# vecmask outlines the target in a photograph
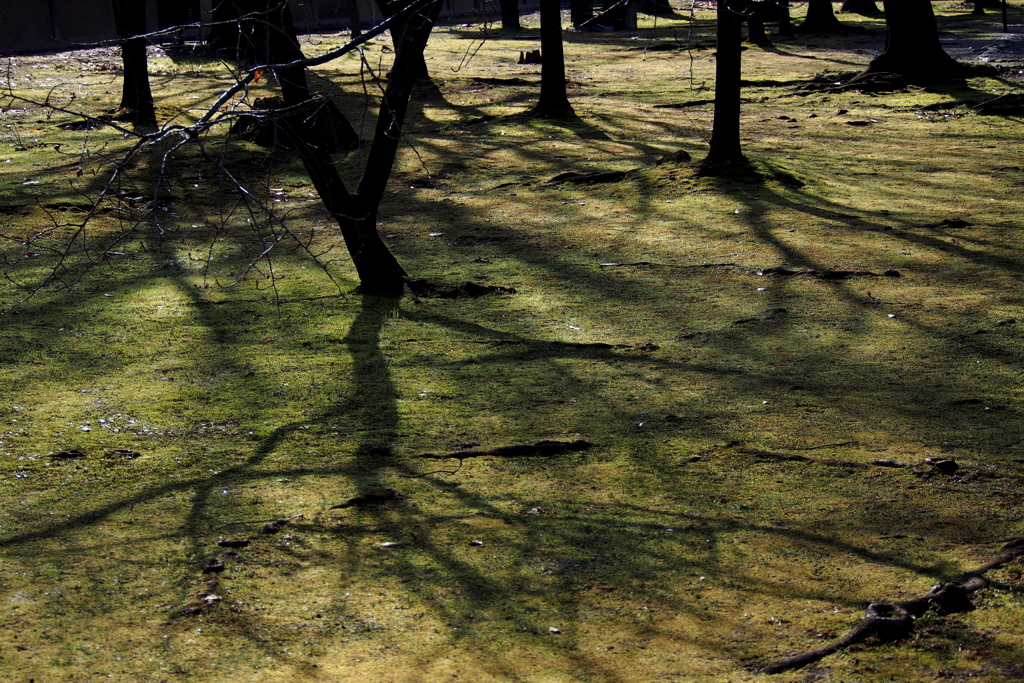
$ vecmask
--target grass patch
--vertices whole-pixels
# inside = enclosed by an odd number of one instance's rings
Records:
[[[851,37],[783,39],[745,51],[744,145],[765,180],[697,178],[691,165],[656,162],[679,149],[703,157],[710,107],[665,107],[711,97],[712,50],[643,49],[652,45],[710,41],[712,14],[703,10],[627,34],[567,35],[570,93],[580,119],[566,124],[517,118],[537,96],[538,68],[514,63],[535,33],[488,38],[462,24],[437,30],[426,55],[436,85],[412,105],[408,134],[380,220],[380,231],[413,276],[458,284],[468,280],[517,290],[484,298],[393,302],[350,294],[355,276],[335,231],[294,158],[212,135],[204,142],[244,185],[275,208],[270,216],[193,150],[175,153],[170,186],[156,195],[151,183],[159,158],[144,159],[100,207],[91,202],[128,140],[112,129],[64,130],[72,118],[13,101],[4,115],[0,216],[5,281],[0,290],[0,501],[0,669],[9,680],[300,680],[761,680],[756,669],[785,654],[819,646],[860,622],[867,602],[910,598],[983,562],[1021,530],[1021,334],[1020,121],[924,106],[1013,92],[1013,82],[977,79],[943,89],[891,93],[825,92],[768,84],[863,67],[883,42],[881,22],[843,16],[863,29]],[[926,615],[906,641],[858,647],[772,680],[1016,680],[1024,669],[1020,566],[1007,565],[963,615]],[[117,104],[116,60],[103,52],[15,58],[5,78],[20,95],[66,100],[96,115]],[[224,87],[227,69],[215,63],[169,56],[152,62],[161,119],[188,121]],[[317,81],[357,123],[377,86],[355,59],[316,68]],[[546,440],[592,442],[588,450],[544,457],[423,458]],[[629,171],[620,182],[586,186],[547,182],[567,172]],[[965,26],[952,6],[939,20],[959,38],[995,30],[983,21]],[[353,496],[386,487],[399,495],[377,505],[331,510]],[[935,474],[924,458],[954,458],[962,468],[954,475]],[[70,254],[60,250],[88,211],[96,214]],[[814,455],[814,462],[758,457],[757,451]],[[26,299],[26,289],[56,268],[61,277]],[[317,35],[306,53],[330,49],[338,38]],[[377,40],[367,58],[386,67],[385,41]],[[844,279],[817,277],[808,270],[859,272]],[[274,86],[261,80],[251,97],[273,94]],[[799,274],[758,273],[781,265]],[[887,458],[915,467],[878,467]]]

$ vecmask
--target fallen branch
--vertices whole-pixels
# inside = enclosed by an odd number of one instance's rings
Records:
[[[964,573],[958,580],[933,587],[929,592],[911,600],[893,603],[873,603],[868,606],[865,617],[861,623],[847,634],[823,647],[779,660],[762,669],[762,673],[775,674],[803,667],[851,645],[862,642],[873,636],[883,640],[891,640],[907,635],[913,627],[915,619],[933,607],[943,614],[967,611],[974,608],[969,596],[989,584],[983,575],[988,571],[1008,563],[1024,554],[1024,538],[1015,538],[1004,546],[1004,553],[975,569]]]

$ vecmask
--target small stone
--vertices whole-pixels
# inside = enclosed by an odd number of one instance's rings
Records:
[[[204,573],[221,572],[226,569],[225,563],[220,558],[214,558],[205,563],[202,570]]]
[[[561,633],[560,629],[559,629],[555,627],[550,627],[548,631],[552,634],[557,635]]]

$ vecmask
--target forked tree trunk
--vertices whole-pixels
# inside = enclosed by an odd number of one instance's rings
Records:
[[[870,63],[865,73],[896,73],[911,81],[930,81],[962,75],[966,68],[947,54],[939,41],[936,18],[929,0],[883,0],[887,31],[884,51]]]
[[[845,31],[844,27],[835,15],[832,5],[831,0],[808,0],[807,7],[807,12],[804,22],[796,29],[801,33],[835,33]]]
[[[542,68],[540,97],[532,113],[536,116],[551,118],[571,117],[575,115],[567,96],[563,47],[560,4],[559,0],[540,0],[541,42]]]
[[[148,76],[147,41],[143,36],[145,32],[145,3],[140,0],[112,0],[117,35],[121,40],[121,50],[124,72],[120,107],[125,113],[124,118],[140,125],[156,125],[156,118],[154,104]]]
[[[701,164],[700,173],[704,175],[717,175],[737,167],[746,165],[747,161],[742,152],[740,141],[741,61],[742,35],[742,15],[731,6],[729,0],[719,0],[717,7],[717,41],[714,110],[712,136],[708,155]]]
[[[406,282],[406,273],[380,237],[376,224],[377,214],[392,170],[413,85],[416,80],[416,63],[422,60],[422,54],[439,11],[441,0],[436,0],[426,11],[410,16],[404,23],[405,31],[397,41],[396,56],[379,110],[375,131],[362,176],[354,193],[348,190],[329,154],[318,142],[305,123],[306,115],[301,109],[286,117],[286,126],[308,174],[325,206],[338,223],[360,280],[360,292],[385,296],[401,296]]]

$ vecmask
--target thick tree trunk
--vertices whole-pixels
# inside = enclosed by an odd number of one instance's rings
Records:
[[[506,31],[517,32],[522,30],[520,22],[519,0],[499,0],[499,4],[502,29]]]
[[[575,115],[567,97],[560,8],[560,0],[540,0],[542,73],[541,80],[541,90],[539,100],[532,113],[536,116],[552,118],[574,117]]]
[[[727,0],[719,0],[717,10],[717,38],[715,96],[712,136],[708,155],[701,164],[700,172],[705,175],[716,175],[748,163],[741,150],[740,129],[742,15],[732,7]]]
[[[881,11],[877,7],[875,0],[845,0],[842,5],[841,12],[845,13],[858,14],[863,16],[874,17],[881,15]]]
[[[870,63],[865,73],[896,73],[911,81],[930,81],[962,75],[966,68],[944,52],[939,40],[937,24],[930,0],[883,0],[887,31],[886,43],[883,52]]]
[[[835,15],[832,5],[831,0],[808,0],[807,7],[807,13],[804,21],[796,30],[801,33],[837,33],[845,30],[842,24]]]
[[[145,3],[141,0],[112,0],[112,4],[118,36],[121,40],[121,50],[124,74],[120,107],[125,113],[124,118],[140,125],[156,125],[156,118],[153,99],[148,77],[147,38],[141,37],[145,32]]]
[[[738,9],[742,9],[746,17],[747,29],[747,41],[754,44],[763,45],[769,42],[764,26],[763,5],[768,3],[752,2],[744,0],[734,0],[733,4]]]
[[[374,0],[385,18],[390,18],[400,11],[407,4],[402,0]],[[429,80],[430,78],[422,50],[420,51],[411,65],[414,80]],[[403,19],[393,24],[390,31],[394,47],[397,53],[402,37],[406,31],[408,19]]]

